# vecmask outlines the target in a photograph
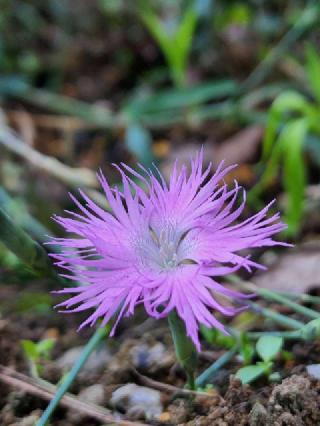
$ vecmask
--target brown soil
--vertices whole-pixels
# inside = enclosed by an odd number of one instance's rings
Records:
[[[231,364],[221,375],[220,385],[207,396],[180,395],[166,388],[160,389],[163,411],[158,421],[147,421],[141,413],[133,410],[130,417],[124,413],[118,414],[123,418],[150,425],[240,426],[248,425],[253,426],[320,425],[320,382],[306,375],[304,364],[320,362],[320,342],[309,344],[295,343],[291,348],[296,360],[281,367],[281,371],[284,378],[280,384],[268,384],[264,380],[253,386],[242,386],[239,381],[232,377],[239,365]],[[175,364],[170,338],[164,323],[143,322],[139,317],[137,325],[130,323],[130,337],[125,324],[117,338],[109,341],[108,348],[112,356],[99,372],[82,372],[72,387],[71,392],[75,394],[93,384],[101,384],[105,391],[105,406],[112,408],[107,405],[113,391],[123,384],[135,382],[139,385],[147,386],[152,384],[141,382],[141,377],[147,377],[158,383],[179,387],[183,387],[183,376],[181,371]],[[85,344],[91,330],[78,334],[76,330],[79,317],[61,315],[50,312],[46,314],[24,313],[19,314],[3,309],[3,316],[0,320],[0,364],[27,375],[31,374],[19,344],[20,339],[30,339],[34,341],[51,336],[56,337],[57,341],[51,358],[55,360],[71,348]],[[45,400],[25,391],[0,383],[0,426],[32,426],[47,404]],[[75,415],[74,411],[59,407],[54,416],[52,426],[92,426],[102,424],[97,420],[83,416]],[[164,346],[166,351],[156,363],[146,362],[140,352],[157,345]],[[43,377],[54,384],[59,380],[61,373],[53,361],[49,361],[44,364]],[[0,300],[7,300],[6,306],[19,295],[20,287],[1,285]],[[209,359],[220,355],[221,351],[214,352],[211,348],[202,358],[202,368],[210,364]],[[138,376],[132,367],[132,357],[141,361]]]

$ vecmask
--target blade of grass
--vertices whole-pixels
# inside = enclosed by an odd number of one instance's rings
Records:
[[[54,397],[43,413],[40,419],[37,424],[37,426],[46,426],[54,411],[64,395],[68,390],[72,384],[93,351],[98,345],[110,332],[112,326],[111,322],[105,327],[99,327],[88,342],[78,360],[77,360],[68,374],[64,379],[62,383],[58,388],[56,393]]]
[[[214,377],[215,373],[231,360],[235,355],[237,352],[239,348],[238,344],[234,345],[230,350],[225,353],[216,361],[208,368],[197,377],[195,381],[196,388],[200,387],[201,388],[203,387]]]

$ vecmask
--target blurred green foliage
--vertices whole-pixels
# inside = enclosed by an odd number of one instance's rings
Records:
[[[183,12],[182,16],[175,19],[171,16],[165,20],[161,20],[153,10],[151,4],[142,0],[139,4],[139,14],[142,20],[160,47],[166,59],[172,79],[176,87],[184,87],[187,83],[187,68],[189,56],[198,18],[198,12],[195,1],[190,3]]]
[[[248,336],[245,332],[241,332],[236,336],[232,334],[230,335],[226,335],[214,328],[208,328],[204,326],[200,326],[201,333],[209,344],[228,349],[235,347],[237,347],[237,351],[245,365],[251,363],[255,351],[253,342],[249,340]]]
[[[275,359],[281,351],[283,344],[283,339],[280,337],[270,335],[268,336],[263,336],[257,341],[255,349],[257,354],[262,361],[258,361],[257,363],[240,368],[237,372],[235,376],[236,378],[240,379],[243,384],[248,384],[256,380],[261,376],[266,375],[271,381],[275,381],[278,377],[279,380],[281,377],[272,372],[274,364]]]
[[[42,362],[50,359],[50,355],[55,344],[55,339],[44,339],[36,343],[30,340],[22,340],[21,343],[24,353],[29,363],[31,375],[36,378],[39,379],[43,371],[43,367]]]
[[[251,193],[255,195],[262,194],[275,179],[282,167],[282,183],[288,198],[286,205],[286,215],[285,219],[288,224],[288,233],[293,236],[299,231],[303,214],[305,189],[307,182],[307,165],[304,157],[305,149],[310,139],[312,143],[317,137],[317,149],[320,153],[320,82],[319,78],[320,72],[320,56],[312,46],[308,45],[306,49],[306,58],[305,71],[308,79],[305,93],[296,91],[286,91],[277,97],[270,108],[263,144],[263,150],[261,164],[264,170],[259,182]]]
[[[16,102],[29,105],[37,111],[77,117],[100,132],[113,144],[119,139],[132,157],[148,167],[157,160],[153,143],[157,138],[170,140],[172,129],[180,125],[184,127],[184,134],[201,141],[208,136],[203,130],[208,122],[214,120],[218,129],[229,126],[235,130],[249,124],[266,124],[260,168],[261,178],[252,192],[253,206],[257,208],[259,199],[266,198],[273,183],[277,184],[281,168],[281,184],[287,196],[286,215],[290,235],[295,236],[300,229],[303,213],[305,188],[308,183],[309,152],[318,168],[320,164],[319,124],[320,86],[319,80],[320,64],[317,43],[320,2],[309,0],[272,1],[262,0],[160,0],[129,2],[111,0],[79,1],[75,3],[71,0],[29,0],[2,0],[0,20],[0,96],[5,105]],[[39,235],[42,229],[31,219],[28,223]],[[303,37],[314,41],[314,47],[308,46],[304,50]],[[296,63],[306,50],[306,62],[302,65]],[[100,101],[107,99],[110,105]]]

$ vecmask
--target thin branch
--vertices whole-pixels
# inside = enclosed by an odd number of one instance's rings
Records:
[[[53,397],[56,391],[56,386],[44,381],[39,382],[34,379],[27,376],[7,367],[0,365],[0,381],[6,384],[17,388],[43,399],[50,401]],[[144,426],[140,423],[133,422],[116,419],[111,415],[110,411],[97,405],[85,402],[73,395],[68,393],[61,399],[61,405],[66,408],[71,409],[105,423],[105,422],[122,426]]]
[[[22,141],[15,132],[8,127],[2,125],[0,128],[0,143],[6,147],[9,150],[22,157],[34,166],[45,171],[66,183],[73,186],[84,186],[92,188],[99,186],[94,172],[85,168],[72,168],[62,163],[55,158],[43,154],[34,149]]]
[[[178,387],[157,381],[147,377],[138,372],[135,368],[132,368],[133,375],[139,384],[158,390],[162,392],[178,394],[187,395],[197,396],[216,397],[216,394],[214,395],[204,392],[200,392]]]
[[[90,197],[101,206],[106,206],[106,199],[101,193],[91,188],[97,188],[99,185],[95,173],[89,169],[85,168],[73,168],[64,164],[55,158],[46,155],[39,152],[27,144],[11,129],[3,122],[1,115],[0,116],[0,144],[10,151],[21,157],[35,167],[42,170],[74,188],[85,187],[90,188],[86,191]]]
[[[95,129],[96,127],[95,125],[87,122],[80,118],[67,115],[62,116],[60,115],[47,114],[33,113],[29,113],[30,116],[35,126],[46,129],[56,129],[62,131],[74,132],[82,130]],[[12,120],[17,121],[21,119],[25,113],[25,111],[13,110],[6,110],[8,117]]]

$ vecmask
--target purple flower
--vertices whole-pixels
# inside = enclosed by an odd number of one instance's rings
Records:
[[[78,237],[54,238],[53,242],[63,248],[61,253],[52,255],[56,260],[56,264],[70,272],[62,276],[81,281],[85,285],[64,289],[58,292],[73,295],[58,306],[66,308],[66,312],[78,312],[93,308],[93,312],[81,326],[94,325],[100,318],[104,326],[116,313],[117,319],[111,334],[122,316],[132,315],[137,304],[142,304],[149,315],[158,319],[166,316],[174,309],[183,320],[188,334],[200,351],[198,332],[199,324],[225,331],[224,327],[214,315],[215,311],[231,317],[242,309],[222,305],[220,296],[239,299],[247,296],[219,284],[215,278],[232,273],[242,267],[249,271],[253,268],[265,269],[261,265],[240,254],[243,249],[281,244],[272,240],[270,236],[285,229],[286,225],[279,221],[279,213],[266,217],[270,204],[253,216],[239,223],[235,223],[245,207],[245,193],[235,181],[235,187],[229,190],[222,178],[235,166],[223,168],[221,163],[214,175],[210,177],[211,164],[203,171],[203,154],[201,150],[191,162],[191,171],[184,165],[179,169],[175,163],[168,185],[157,168],[155,174],[139,165],[141,174],[126,165],[117,166],[122,178],[123,189],[111,188],[101,172],[98,176],[110,207],[110,212],[102,209],[80,190],[81,195],[85,201],[85,207],[71,195],[71,197],[83,214],[68,212],[70,218],[58,217],[54,218],[68,232]],[[240,190],[243,194],[243,200],[239,207],[234,207]]]

